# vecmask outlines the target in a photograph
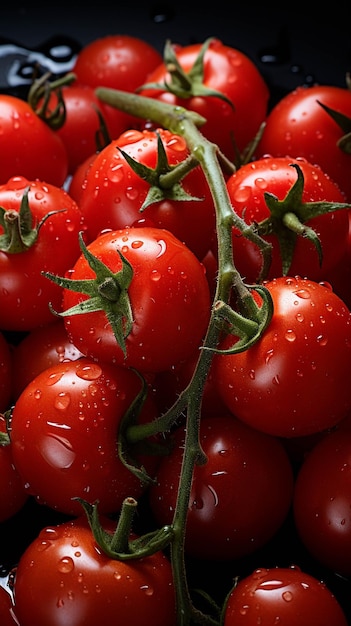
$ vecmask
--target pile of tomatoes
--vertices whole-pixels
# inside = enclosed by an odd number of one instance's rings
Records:
[[[145,40],[112,34],[87,45],[77,54],[70,74],[58,78],[35,76],[27,100],[0,93],[0,434],[0,505],[1,553],[0,618],[2,626],[97,626],[191,626],[251,626],[255,624],[346,626],[351,617],[348,602],[351,574],[351,303],[350,156],[351,92],[345,78],[345,86],[315,85],[296,89],[271,107],[269,87],[249,57],[215,38],[188,47],[166,42],[164,57]],[[113,105],[114,94],[133,96],[123,108]],[[142,101],[151,115],[139,115]]]

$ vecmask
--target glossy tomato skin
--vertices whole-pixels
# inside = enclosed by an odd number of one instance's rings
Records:
[[[262,568],[256,570],[238,582],[229,595],[225,610],[223,626],[255,626],[259,624],[290,626],[331,626],[347,626],[347,619],[338,601],[326,585],[318,579],[296,567],[277,567],[268,569]]]
[[[63,88],[61,92],[65,107],[65,120],[62,126],[56,131],[65,145],[68,157],[68,174],[72,175],[82,162],[97,151],[99,147],[96,140],[96,134],[100,129],[101,123],[98,115],[99,111],[106,126],[106,130],[111,140],[116,138],[129,127],[134,118],[102,102],[95,94],[94,88],[87,85],[80,85],[74,83]],[[57,97],[53,91],[51,95],[48,107],[53,109],[57,104]]]
[[[181,98],[161,88],[149,88],[139,91],[141,95],[154,98],[195,111],[205,118],[206,122],[201,127],[201,132],[211,141],[217,144],[230,160],[235,160],[233,137],[240,152],[253,140],[267,114],[269,95],[268,87],[258,69],[248,56],[239,50],[223,44],[219,39],[213,38],[204,56],[204,72],[203,83],[206,87],[222,93],[233,105],[215,96],[197,96],[186,98]],[[184,46],[173,45],[178,62],[186,73],[191,70],[203,45],[196,43]],[[148,83],[168,83],[171,79],[164,62],[148,76]]]
[[[113,513],[119,510],[124,498],[130,496],[138,498],[146,486],[119,460],[117,446],[118,431],[122,418],[141,389],[141,380],[135,372],[126,368],[119,368],[105,363],[101,365],[83,357],[77,360],[58,363],[40,373],[23,391],[14,406],[11,423],[11,438],[14,461],[29,494],[34,495],[39,502],[67,515],[78,515],[82,510],[81,505],[72,498],[81,497],[93,504],[98,499],[101,513]],[[139,420],[149,421],[155,417],[156,411],[152,398],[148,396]],[[156,457],[148,456],[144,461],[146,471],[153,475],[157,461]]]
[[[297,180],[297,173],[292,164],[300,166],[304,179],[303,202],[325,201],[345,204],[345,198],[336,183],[317,166],[303,159],[294,159],[287,156],[262,158],[244,165],[231,175],[227,182],[228,192],[234,211],[248,224],[260,223],[271,215],[263,195],[267,192],[274,195],[280,200],[284,199]],[[347,209],[342,209],[316,217],[304,223],[314,229],[318,236],[322,247],[323,259],[321,265],[315,245],[306,237],[298,235],[289,274],[305,276],[317,281],[323,280],[328,272],[338,263],[347,247],[349,236],[349,213]],[[239,229],[233,228],[233,250],[235,265],[248,284],[257,282],[262,265],[262,256],[258,247],[240,234]],[[264,235],[264,238],[272,244],[272,260],[268,276],[269,279],[280,276],[283,272],[282,259],[278,238],[274,235]]]
[[[87,246],[90,252],[108,266],[112,272],[121,271],[122,262],[117,250],[121,252],[132,266],[134,274],[128,290],[133,319],[132,330],[126,338],[126,357],[118,344],[111,328],[106,322],[106,315],[104,311],[91,312],[87,314],[73,315],[64,318],[68,334],[71,340],[82,353],[92,358],[133,367],[142,372],[154,373],[167,369],[189,357],[201,343],[207,328],[210,312],[209,288],[203,266],[194,254],[167,230],[150,227],[136,227],[107,232],[96,239]],[[88,279],[96,276],[82,255],[76,263],[70,275],[71,279]],[[84,300],[87,296],[64,288],[63,307],[64,311]]]
[[[13,604],[11,595],[4,587],[0,586],[0,622],[2,626],[18,626],[18,622],[13,612]]]
[[[25,191],[29,186],[28,201],[32,217],[32,227],[39,223],[49,212],[56,212],[47,218],[40,228],[36,241],[26,251],[14,253],[0,251],[0,284],[1,288],[0,305],[0,328],[4,330],[19,331],[28,331],[36,327],[52,322],[56,319],[49,307],[49,301],[56,310],[60,310],[62,298],[62,289],[42,275],[45,270],[62,275],[68,270],[78,257],[80,253],[78,233],[84,230],[84,221],[78,206],[64,189],[38,180],[32,181],[18,175],[8,180],[6,184],[0,186],[0,205],[7,211],[19,212],[21,203]],[[4,230],[0,226],[0,234]]]
[[[98,38],[84,46],[77,55],[72,71],[76,76],[77,82],[94,87],[105,87],[132,92],[146,80],[150,72],[162,62],[162,56],[158,50],[145,40],[125,34],[114,34]]]
[[[298,277],[280,277],[266,283],[273,300],[274,313],[270,323],[259,340],[246,351],[234,355],[222,354],[216,355],[214,367],[220,394],[232,413],[253,427],[276,436],[287,437],[297,437],[320,432],[337,424],[350,410],[351,332],[351,313],[342,300],[327,287],[309,280]],[[220,349],[227,349],[236,342],[235,338],[228,336],[220,344]]]
[[[28,102],[11,95],[0,94],[0,103],[1,140],[0,145],[0,184],[5,184],[10,177],[22,175],[30,180],[38,179],[59,187],[64,183],[68,173],[68,159],[65,147],[61,139],[43,120],[38,117]]]
[[[14,373],[13,375],[12,351],[9,343],[5,335],[0,331],[0,369],[1,373],[0,380],[0,412],[3,412],[10,408],[10,403],[12,399],[13,385]]]
[[[51,324],[34,329],[25,335],[12,349],[12,364],[15,374],[13,382],[13,398],[16,400],[25,387],[42,371],[57,363],[69,360],[75,360],[83,356],[83,355],[69,339],[63,320],[57,317]]]
[[[202,260],[210,247],[215,229],[215,213],[212,195],[200,165],[191,171],[179,182],[185,192],[196,200],[181,200],[165,199],[150,205],[142,211],[140,210],[150,189],[151,184],[135,173],[119,150],[120,148],[135,160],[150,168],[155,168],[157,163],[157,135],[155,131],[140,131],[132,129],[124,133],[100,152],[89,169],[80,195],[79,204],[90,232],[94,237],[106,229],[117,229],[136,224],[142,218],[157,227],[167,229],[183,242]],[[158,129],[166,153],[169,165],[173,166],[184,161],[190,155],[184,138],[167,130]]]
[[[341,428],[323,437],[308,454],[299,470],[296,480],[294,495],[294,515],[296,527],[301,538],[307,549],[317,561],[340,575],[347,577],[351,577],[351,471],[351,431]]]
[[[351,155],[344,152],[338,144],[344,133],[338,125],[318,103],[319,102],[351,119],[351,91],[347,88],[322,84],[309,87],[299,87],[286,95],[276,104],[267,117],[262,139],[256,151],[258,157],[268,154],[275,156],[281,156],[304,157],[312,163],[317,164],[336,182],[344,193],[348,202],[351,202],[351,182],[349,174],[351,163]]]
[[[13,447],[11,441],[9,444],[0,446],[0,491],[1,495],[0,504],[0,522],[4,522],[21,510],[28,498],[28,494],[25,489],[20,475],[14,464],[13,455]],[[3,415],[0,413],[0,433],[7,433],[6,421]]]
[[[14,583],[15,612],[21,626],[61,626],[66,623],[72,626],[95,626],[100,623],[105,625],[116,624],[128,624],[128,626],[175,626],[175,616],[174,593],[170,563],[161,551],[147,558],[125,561],[115,560],[107,556],[97,545],[85,518],[80,517],[74,520],[42,529],[22,555],[18,565]]]
[[[293,487],[293,472],[286,453],[280,441],[248,427],[232,416],[202,417],[200,429],[200,442],[207,459],[206,463],[195,467],[189,503],[186,531],[186,551],[188,555],[201,559],[218,560],[237,559],[250,554],[267,543],[279,529],[286,517],[292,501]],[[181,428],[175,435],[175,445],[170,455],[162,460],[157,472],[157,483],[149,488],[149,498],[151,509],[159,524],[171,523],[175,507],[184,446],[184,432]]]

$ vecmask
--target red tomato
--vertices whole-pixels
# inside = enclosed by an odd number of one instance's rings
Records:
[[[267,278],[277,277],[283,274],[306,276],[313,280],[320,281],[339,261],[348,245],[349,233],[349,211],[345,208],[312,218],[299,218],[303,211],[303,205],[294,197],[293,203],[289,203],[285,209],[277,208],[277,215],[273,215],[273,233],[262,237],[272,244],[272,263]],[[300,167],[304,180],[301,202],[305,203],[326,201],[345,204],[345,199],[338,187],[319,167],[311,164],[304,159],[293,159],[289,157],[267,157],[245,164],[228,179],[227,188],[234,211],[248,224],[256,223],[259,225],[272,215],[266,203],[265,193],[273,194],[279,201],[283,201],[297,180],[297,170],[292,164]],[[258,247],[241,234],[237,228],[233,228],[233,247],[234,261],[238,270],[249,284],[257,282],[262,263],[262,255]],[[316,247],[312,241],[305,236],[297,235],[283,223],[283,219],[292,212],[318,235],[322,249],[323,259],[321,265]],[[290,250],[290,242],[293,247],[293,255],[288,273],[283,271],[281,246],[278,238],[283,228],[282,243],[286,250]],[[308,209],[305,215],[311,214]],[[289,235],[292,239],[287,241]]]
[[[209,288],[203,266],[194,254],[167,230],[149,227],[140,227],[108,232],[100,236],[88,246],[89,252],[107,266],[112,273],[121,272],[122,261],[118,251],[122,253],[132,267],[133,277],[127,290],[133,319],[131,329],[125,340],[126,356],[118,344],[116,338],[103,310],[64,317],[69,338],[82,353],[93,358],[133,367],[140,371],[153,373],[167,369],[188,358],[200,345],[206,331],[210,313],[210,303]],[[74,280],[94,279],[95,274],[83,254],[75,264],[70,276]],[[64,288],[63,307],[65,311],[87,299],[87,295]],[[116,310],[118,319],[125,316],[125,312],[120,313]],[[116,307],[121,301],[118,293]]]
[[[195,466],[189,504],[186,529],[186,554],[202,559],[226,560],[239,558],[250,554],[267,543],[282,525],[292,502],[293,486],[293,475],[291,466],[285,451],[279,440],[250,428],[231,416],[219,417],[202,418],[200,430],[200,442],[207,459],[206,464]],[[162,458],[157,474],[157,483],[149,488],[149,498],[151,509],[157,521],[162,525],[171,523],[175,507],[184,447],[184,432],[181,428],[175,435],[175,445],[170,455]]]
[[[297,475],[294,497],[294,514],[296,527],[303,542],[315,559],[337,573],[347,577],[351,577],[351,431],[343,428],[326,436],[308,453]]]
[[[84,46],[79,52],[71,71],[77,76],[77,82],[94,87],[102,86],[132,92],[146,80],[150,72],[162,62],[162,54],[144,39],[123,34],[112,34],[94,40]]]
[[[266,283],[273,300],[274,310],[272,320],[259,340],[247,350],[236,354],[221,354],[214,357],[214,368],[217,382],[222,398],[234,415],[253,427],[276,436],[295,437],[316,433],[336,425],[350,411],[351,399],[349,391],[351,380],[351,313],[341,299],[327,287],[309,280],[298,277],[280,277]],[[229,335],[220,344],[220,349],[226,349],[235,344],[236,338]]]
[[[264,568],[255,570],[245,578],[241,579],[231,592],[226,605],[223,626],[256,626],[260,624],[290,626],[347,626],[347,621],[342,609],[335,597],[326,585],[318,579],[296,567],[279,567],[268,569]]]
[[[66,182],[66,189],[69,194],[77,203],[80,207],[80,199],[84,189],[86,182],[88,172],[91,165],[98,153],[94,152],[79,165],[78,165],[70,178]]]
[[[68,159],[65,147],[60,137],[38,116],[27,102],[17,97],[5,94],[0,94],[0,124],[1,128],[0,143],[0,184],[5,184],[10,177],[21,175],[30,180],[38,179],[59,187],[64,183],[68,173]]]
[[[4,587],[0,585],[0,622],[2,626],[16,626],[20,625],[14,615],[13,608],[13,604],[11,595]]]
[[[239,50],[223,44],[219,39],[213,38],[208,42],[182,46],[174,44],[172,48],[177,62],[185,73],[189,86],[183,80],[179,91],[179,81],[173,81],[166,60],[148,76],[148,84],[139,93],[145,96],[151,97],[195,111],[207,120],[200,129],[207,138],[217,144],[227,157],[234,161],[236,157],[234,142],[241,153],[251,140],[253,140],[261,124],[266,119],[269,97],[269,91],[264,79],[256,66],[249,57]],[[194,65],[204,46],[207,47],[203,60],[203,73],[194,76]],[[211,91],[220,92],[222,98],[217,95],[204,95],[203,89],[199,89],[199,84]]]
[[[10,519],[14,515],[21,510],[28,498],[28,494],[25,490],[24,486],[18,471],[14,464],[13,457],[13,447],[11,442],[7,444],[0,444],[0,491],[1,495],[0,502],[0,522]],[[6,419],[0,413],[0,433],[7,433]]]
[[[309,87],[299,87],[285,96],[276,104],[268,115],[262,139],[256,151],[258,157],[268,154],[279,156],[304,157],[313,164],[319,164],[323,171],[330,175],[345,194],[348,202],[351,202],[351,178],[349,174],[351,166],[351,155],[340,143],[341,138],[349,132],[351,113],[351,91],[347,88],[328,85],[314,85]],[[348,123],[343,131],[339,125],[318,102],[348,118]]]
[[[69,340],[65,326],[62,319],[57,319],[47,326],[36,328],[31,331],[23,337],[19,343],[14,346],[12,353],[13,370],[15,374],[13,382],[13,394],[15,401],[25,387],[41,372],[51,366],[57,363],[69,360],[75,360],[83,356],[74,344]]]
[[[14,406],[11,423],[11,438],[14,461],[29,494],[34,495],[38,501],[60,512],[76,515],[82,511],[81,504],[71,499],[78,496],[92,503],[99,499],[101,513],[117,512],[126,496],[139,497],[145,486],[119,459],[117,448],[117,434],[122,418],[141,389],[141,380],[134,371],[106,364],[99,364],[83,358],[78,360],[58,363],[40,373],[23,391]],[[141,412],[140,420],[149,421],[155,417],[156,409],[149,395]],[[143,460],[147,471],[154,473],[157,461],[155,457],[150,456]]]
[[[32,181],[17,175],[0,187],[0,206],[5,210],[4,221],[10,224],[10,233],[15,229],[17,222],[14,218],[20,214],[21,202],[28,187],[28,201],[31,218],[21,219],[21,229],[26,224],[29,231],[36,228],[42,219],[46,219],[38,230],[37,237],[22,250],[7,250],[6,245],[2,245],[0,251],[0,328],[6,330],[27,331],[55,320],[49,306],[50,301],[54,308],[61,309],[62,289],[42,275],[43,270],[64,274],[77,259],[80,253],[78,234],[83,228],[83,218],[77,204],[64,189],[38,180]],[[4,233],[2,226],[0,226],[0,234]],[[47,217],[50,212],[54,213]]]
[[[196,200],[173,199],[174,188],[167,190],[166,195],[162,200],[153,203],[140,212],[152,185],[135,173],[118,148],[120,148],[136,161],[152,169],[156,168],[158,151],[157,132],[130,130],[104,148],[96,157],[88,170],[79,199],[79,203],[89,231],[93,237],[106,229],[117,229],[133,225],[142,219],[155,226],[167,229],[183,242],[201,259],[207,252],[211,245],[215,228],[215,211],[211,192],[200,165],[193,169],[180,181],[182,189]],[[188,159],[189,151],[183,138],[167,130],[158,129],[166,154],[168,162],[171,167]]]
[[[96,96],[93,86],[74,84],[64,87],[61,91],[65,106],[66,114],[64,124],[56,131],[65,145],[68,157],[68,174],[73,174],[78,166],[87,158],[91,156],[99,147],[96,140],[96,135],[99,131],[101,124],[97,110],[102,116],[110,139],[116,138],[129,127],[134,118],[116,109],[105,104]],[[49,108],[53,108],[57,103],[57,95],[53,92],[50,97]]]
[[[9,344],[4,334],[0,332],[0,369],[1,373],[0,378],[0,412],[6,411],[9,407],[12,397],[14,377],[12,363],[12,352]]]
[[[150,556],[142,559],[125,561],[114,559],[106,555],[96,543],[84,516],[55,526],[45,527],[26,549],[21,557],[16,571],[14,588],[15,612],[21,626],[61,626],[66,623],[72,626],[95,626],[100,623],[106,626],[118,623],[130,626],[175,626],[175,607],[172,575],[170,563],[162,552],[157,552]]]

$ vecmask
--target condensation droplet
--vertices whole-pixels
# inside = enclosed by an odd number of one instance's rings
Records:
[[[70,573],[74,568],[74,563],[72,558],[67,556],[68,557],[64,557],[59,561],[58,568],[59,572],[64,573]]]
[[[95,363],[93,365],[92,363],[88,365],[82,365],[78,364],[77,366],[76,373],[79,378],[86,380],[95,380],[99,378],[102,374],[102,371],[101,366]]]
[[[296,338],[296,334],[293,330],[289,329],[285,332],[285,339],[290,342],[294,342]]]

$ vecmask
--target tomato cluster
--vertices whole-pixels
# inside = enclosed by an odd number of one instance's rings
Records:
[[[314,86],[291,92],[269,110],[269,89],[256,66],[246,55],[214,38],[187,46],[166,43],[164,57],[146,41],[119,34],[94,41],[81,50],[69,75],[57,85],[34,80],[29,102],[0,94],[2,157],[0,188],[0,523],[2,530],[1,624],[23,626],[121,624],[125,626],[188,626],[198,623],[229,626],[277,623],[304,626],[346,626],[350,613],[344,598],[350,594],[351,564],[350,468],[351,464],[351,298],[350,157],[347,138],[350,129],[351,93],[348,87]],[[8,529],[16,527],[16,540],[7,541]]]

